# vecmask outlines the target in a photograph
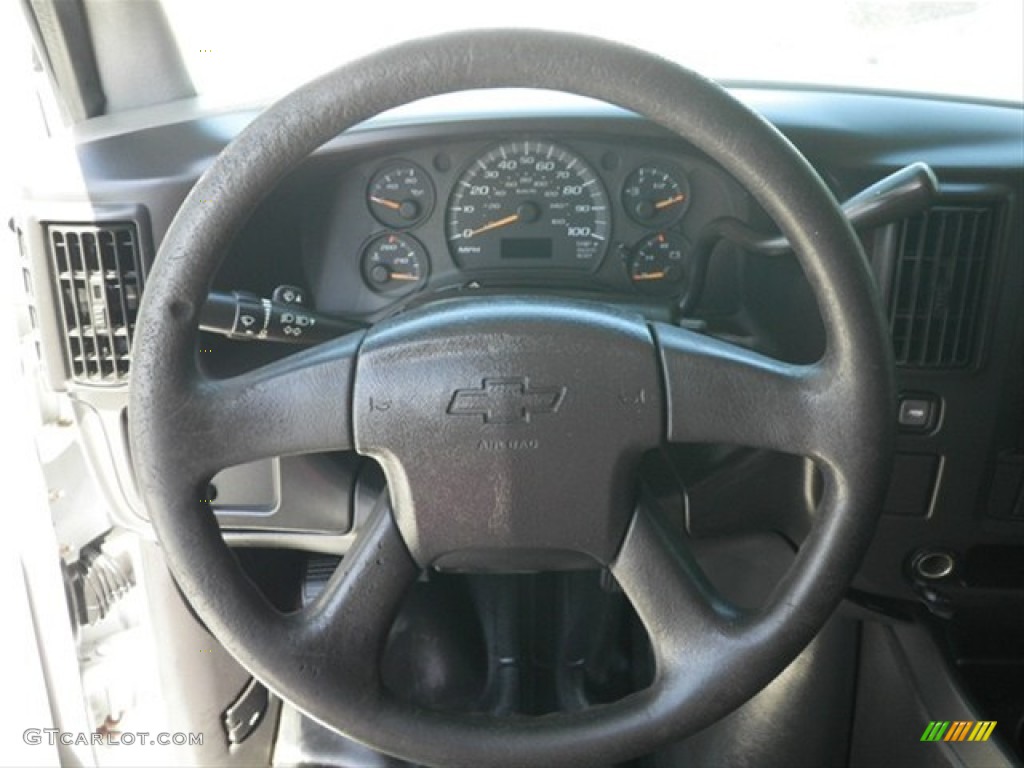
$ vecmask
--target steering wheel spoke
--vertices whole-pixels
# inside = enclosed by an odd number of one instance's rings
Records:
[[[648,631],[656,656],[659,678],[678,675],[699,677],[701,669],[711,669],[728,648],[731,631],[744,619],[739,610],[718,594],[678,535],[667,528],[658,512],[642,502],[635,513],[619,554],[611,570]]]
[[[816,458],[830,458],[834,437],[830,425],[835,409],[840,406],[834,378],[826,364],[802,365],[787,364],[723,341],[666,324],[655,324],[654,329],[661,353],[667,404],[667,439],[671,442],[699,442],[733,444],[774,450]]]
[[[410,556],[394,522],[386,495],[382,495],[370,518],[361,529],[358,538],[316,600],[298,613],[286,617],[294,657],[304,675],[329,677],[332,685],[352,686],[365,692],[380,692],[379,662],[391,626],[403,596],[420,571]]]
[[[356,356],[363,334],[359,332],[314,347],[230,379],[201,381],[196,387],[189,414],[196,426],[195,458],[200,464],[199,471],[210,472],[260,459],[282,455],[352,449],[351,397]]]

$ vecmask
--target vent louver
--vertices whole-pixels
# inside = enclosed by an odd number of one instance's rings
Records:
[[[907,367],[930,368],[959,368],[971,365],[975,359],[981,327],[985,287],[994,244],[995,211],[990,205],[935,207],[923,214],[906,219],[895,226],[893,277],[889,305],[889,318],[896,364]]]
[[[142,285],[138,234],[134,222],[96,225],[48,224],[47,231],[56,277],[69,371],[72,379],[93,384],[118,384],[125,380],[129,371],[131,346]]]

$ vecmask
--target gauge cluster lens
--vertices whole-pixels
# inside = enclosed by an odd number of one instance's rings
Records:
[[[428,216],[433,208],[435,198],[433,186],[428,175],[418,166],[410,162],[398,161],[377,171],[372,178],[367,191],[367,203],[370,211],[381,224],[393,229],[404,229],[418,224]]]
[[[545,266],[569,269],[592,270],[598,266],[607,248],[610,228],[609,198],[594,170],[579,156],[555,144],[536,141],[504,143],[474,160],[456,183],[446,214],[446,233],[450,251],[457,264],[464,269]]]
[[[363,249],[361,266],[364,279],[369,286],[380,293],[396,296],[408,294],[422,286],[428,271],[428,256],[423,246],[412,236],[402,233],[386,233],[371,239]]]
[[[433,266],[443,280],[453,268],[468,272],[503,271],[503,281],[517,274],[536,280],[538,269],[593,274],[652,297],[684,296],[690,290],[695,271],[694,258],[681,221],[692,203],[688,174],[667,159],[639,156],[624,168],[611,198],[597,170],[576,151],[554,142],[519,138],[460,158],[461,169],[443,183],[449,198],[440,211],[436,207],[434,180],[427,168],[401,156],[381,161],[370,171],[364,205],[380,227],[362,244],[360,270],[364,283],[384,299],[399,299],[426,287],[432,269],[427,246],[437,248],[440,233],[455,264],[442,258]],[[602,263],[613,242],[624,259],[610,266]],[[435,155],[433,169],[445,174],[452,162],[439,163]],[[603,166],[614,171],[619,158],[612,164],[604,156]]]
[[[627,179],[623,187],[622,200],[627,215],[639,224],[654,229],[658,229],[670,226],[680,219],[690,204],[690,189],[686,177],[677,171],[655,164],[647,164],[633,171]]]

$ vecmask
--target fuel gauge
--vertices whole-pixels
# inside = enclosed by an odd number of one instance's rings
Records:
[[[692,256],[689,251],[689,244],[682,236],[674,232],[659,232],[646,238],[633,248],[628,260],[628,268],[630,280],[637,289],[647,293],[662,295],[680,294],[685,292],[692,273]]]
[[[687,178],[679,172],[660,165],[648,164],[634,170],[627,178],[622,191],[623,205],[628,215],[639,224],[653,229],[666,227],[676,222],[685,212],[690,202],[690,190]]]
[[[369,286],[377,292],[392,295],[404,295],[418,289],[424,283],[429,267],[429,261],[425,248],[412,236],[401,233],[386,233],[372,239],[363,249],[361,266],[364,279]]]

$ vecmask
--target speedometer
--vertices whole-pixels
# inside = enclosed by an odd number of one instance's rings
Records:
[[[541,141],[525,141],[502,144],[476,159],[457,181],[447,209],[446,228],[450,251],[456,262],[464,269],[539,266],[589,270],[597,267],[607,247],[610,228],[609,200],[598,176],[582,158],[565,148]]]

